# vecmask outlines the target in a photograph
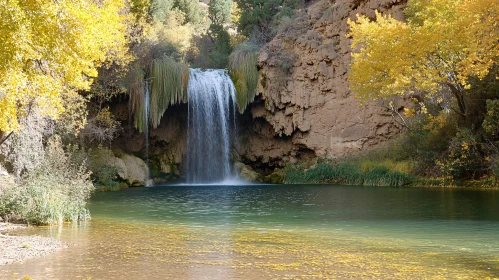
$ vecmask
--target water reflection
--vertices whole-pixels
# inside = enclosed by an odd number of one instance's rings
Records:
[[[365,278],[404,279],[413,278],[482,278],[499,276],[499,208],[497,191],[445,189],[347,187],[335,186],[194,186],[131,189],[123,192],[96,194],[90,205],[93,218],[89,223],[54,228],[30,229],[25,232],[55,237],[72,244],[69,248],[42,259],[1,267],[1,279],[16,279],[12,272],[21,272],[36,279],[152,279],[228,279]]]

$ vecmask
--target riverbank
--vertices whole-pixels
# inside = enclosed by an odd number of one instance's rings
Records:
[[[309,165],[303,164],[288,165],[281,171],[282,181],[286,184],[327,184],[344,185],[367,186],[395,186],[428,187],[474,188],[495,189],[499,188],[499,182],[494,175],[484,175],[476,179],[463,179],[454,178],[440,174],[440,176],[425,176],[415,171],[415,167],[416,163],[408,160],[400,161],[381,159],[371,159],[353,158],[340,161],[330,161],[324,160]]]
[[[18,230],[26,227],[26,225],[22,225],[6,223],[0,223],[0,265],[3,265],[18,262],[22,262],[28,259],[39,257],[42,257],[67,247],[65,243],[59,240],[51,238],[46,238],[38,236],[26,236],[10,235]]]

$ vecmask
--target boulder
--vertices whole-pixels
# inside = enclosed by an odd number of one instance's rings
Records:
[[[126,169],[126,173],[123,170],[122,173],[127,175],[123,179],[127,181],[131,186],[147,185],[147,180],[148,168],[145,162],[141,159],[132,155],[125,154],[120,158],[123,163]],[[121,167],[121,161],[113,161],[113,163],[117,164],[116,167]]]
[[[256,172],[248,165],[246,165],[240,162],[236,162],[234,165],[234,167],[237,173],[243,179],[252,182],[257,182],[260,176],[257,172]]]
[[[117,152],[116,155],[110,150],[106,149],[97,149],[93,151],[93,156],[98,159],[102,161],[105,166],[113,167],[116,168],[118,177],[122,180],[126,182],[130,186],[140,186],[147,185],[146,179],[147,181],[148,168],[145,162],[141,159],[135,156],[121,152]]]

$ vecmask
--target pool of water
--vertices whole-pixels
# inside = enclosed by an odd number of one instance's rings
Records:
[[[431,188],[392,188],[313,185],[247,186],[211,186],[171,186],[131,189],[120,192],[95,194],[88,205],[93,219],[85,223],[54,228],[39,228],[26,230],[20,233],[56,237],[69,243],[70,247],[42,259],[29,260],[22,264],[14,264],[0,267],[1,279],[15,279],[27,274],[34,279],[295,279],[364,278],[403,279],[427,278],[458,279],[499,278],[499,191],[489,190]]]

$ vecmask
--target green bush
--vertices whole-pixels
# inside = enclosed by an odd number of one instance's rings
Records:
[[[499,133],[499,100],[487,100],[486,103],[487,110],[485,119],[482,125],[482,126],[487,134],[493,137],[496,137]]]
[[[31,224],[41,225],[48,224],[59,224],[65,221],[76,221],[85,219],[89,217],[89,213],[86,207],[86,201],[90,196],[94,188],[90,178],[90,172],[87,170],[83,155],[80,150],[70,147],[65,152],[59,137],[54,137],[49,140],[45,149],[45,160],[40,167],[23,175],[16,187],[7,189],[0,199],[0,215],[4,217],[14,217]]]
[[[467,129],[461,129],[451,141],[443,160],[438,160],[437,163],[444,174],[455,179],[477,179],[485,170],[484,162],[485,162],[480,152],[480,141],[476,135],[471,131]]]

